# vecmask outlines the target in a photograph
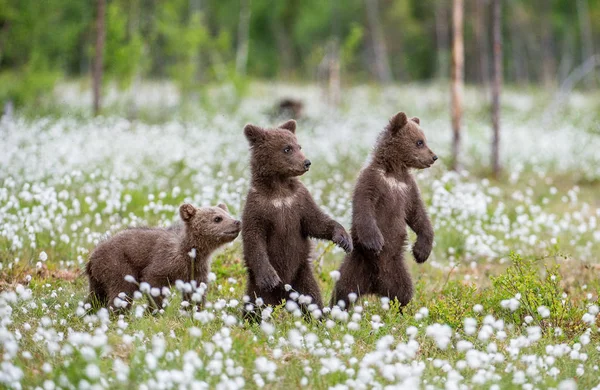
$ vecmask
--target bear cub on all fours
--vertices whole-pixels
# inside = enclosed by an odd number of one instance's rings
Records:
[[[295,134],[296,122],[292,119],[274,129],[265,129],[249,124],[245,126],[244,133],[250,145],[251,182],[242,218],[244,222],[242,228],[243,252],[248,274],[247,294],[253,303],[259,296],[266,305],[278,304],[289,296],[284,287],[287,283],[298,293],[312,298],[312,303],[322,309],[322,299],[319,287],[313,274],[310,237],[331,240],[348,252],[352,252],[352,239],[342,226],[320,210],[307,189],[298,178],[309,170],[311,163],[304,155]]]
[[[210,270],[210,255],[219,247],[234,240],[240,232],[241,223],[230,216],[226,205],[220,204],[216,207],[205,207],[197,208],[189,204],[182,204],[178,210],[183,223],[175,229],[169,228],[131,228],[118,233],[111,238],[100,243],[92,253],[86,267],[86,271],[89,281],[91,298],[105,306],[115,307],[115,298],[124,292],[129,300],[138,288],[137,284],[124,280],[127,275],[133,276],[138,283],[146,282],[153,288],[169,287],[179,280],[186,282],[194,280],[197,287],[202,283],[207,283]],[[162,296],[152,297],[158,308],[162,307]],[[185,294],[183,298],[191,302],[192,294]]]
[[[372,154],[372,160],[360,173],[353,195],[353,208],[351,233],[355,248],[353,252],[345,257],[340,269],[340,278],[336,283],[331,303],[332,306],[341,301],[348,307],[350,293],[354,293],[358,296],[365,294],[376,294],[398,300],[402,306],[407,305],[413,295],[413,282],[404,262],[404,252],[407,239],[406,224],[418,235],[412,251],[415,259],[418,263],[426,262],[432,249],[434,233],[416,182],[410,172],[411,169],[424,169],[429,167],[438,159],[428,146],[418,118],[407,118],[406,113],[400,112],[394,116],[379,137]]]

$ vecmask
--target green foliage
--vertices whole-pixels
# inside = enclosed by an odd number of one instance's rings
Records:
[[[432,321],[441,323],[445,323],[456,329],[462,326],[464,318],[474,316],[472,302],[481,302],[481,295],[478,291],[476,286],[471,284],[465,284],[459,281],[449,281],[436,295],[428,306],[430,316]]]
[[[530,315],[542,328],[558,327],[564,330],[574,332],[582,329],[583,324],[580,320],[585,312],[582,308],[578,307],[569,299],[561,286],[560,265],[545,266],[544,276],[540,276],[540,265],[538,260],[526,259],[515,253],[510,253],[511,265],[503,274],[491,278],[495,293],[490,299],[490,304],[495,307],[500,307],[503,301],[513,298],[519,300],[519,307],[513,311],[507,308],[503,313],[506,320],[518,324],[522,324],[525,317]],[[538,309],[543,306],[552,314],[548,317],[543,316]]]
[[[104,56],[104,63],[107,79],[114,79],[123,87],[127,87],[131,82],[136,74],[140,72],[144,65],[143,61],[144,57],[144,43],[140,31],[130,27],[130,18],[125,8],[128,3],[123,1],[108,2],[106,20],[108,21],[106,28],[106,36]]]

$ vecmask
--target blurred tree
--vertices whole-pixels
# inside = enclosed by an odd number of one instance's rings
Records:
[[[463,35],[463,0],[453,0],[452,17],[452,29],[453,33],[452,52],[451,89],[451,114],[453,135],[452,148],[452,159],[451,168],[456,171],[460,165],[459,157],[460,151],[462,106],[464,75],[464,58]]]
[[[112,82],[122,88],[135,88],[141,78],[170,78],[187,94],[211,82],[229,82],[241,91],[248,78],[298,80],[314,79],[325,60],[339,57],[340,79],[347,83],[375,80],[416,81],[448,76],[451,68],[450,58],[452,1],[448,0],[294,0],[286,1],[264,0],[104,0],[106,4],[105,43],[103,60],[103,83]],[[28,101],[37,101],[52,90],[53,84],[65,77],[89,77],[94,70],[96,2],[66,0],[0,0],[0,104],[10,99],[18,106]],[[563,81],[597,52],[594,42],[600,40],[600,0],[509,0],[504,10],[506,17],[502,19],[504,80],[515,83],[537,83],[549,86]],[[473,60],[464,62],[465,82],[485,84],[491,75],[491,15],[487,6],[492,0],[464,0],[463,56]],[[594,86],[599,72],[590,70],[585,81],[574,86]],[[337,48],[332,56],[332,36],[336,36]]]
[[[98,115],[101,108],[101,89],[103,69],[103,59],[105,35],[105,9],[106,5],[105,0],[97,0],[96,31],[96,39],[93,74],[93,107],[94,115]]]
[[[495,177],[498,178],[501,170],[500,163],[500,97],[502,81],[502,0],[493,0],[492,26],[493,28],[493,73],[492,96],[492,124],[493,128],[492,147],[492,168]]]
[[[249,28],[251,13],[251,0],[240,0],[241,5],[240,8],[240,14],[238,30],[238,36],[236,58],[236,70],[239,75],[245,76],[247,64],[249,45]]]
[[[375,74],[380,83],[389,83],[392,79],[392,74],[390,68],[388,54],[384,35],[382,29],[382,23],[379,15],[378,0],[365,0],[365,5],[369,28],[370,40],[372,47]]]
[[[584,63],[594,56],[594,50],[593,37],[588,5],[588,0],[576,0],[577,4],[577,11],[579,18],[579,24],[581,32],[582,61],[580,62]],[[589,88],[591,87],[595,87],[595,79],[594,74],[590,72],[587,76],[585,86]]]

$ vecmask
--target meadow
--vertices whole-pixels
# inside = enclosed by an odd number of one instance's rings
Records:
[[[243,97],[230,87],[215,88],[186,100],[169,84],[148,84],[128,93],[108,92],[104,117],[89,117],[90,95],[71,82],[58,88],[53,99],[0,122],[0,388],[156,389],[189,388],[371,388],[600,389],[600,323],[598,298],[600,285],[600,94],[575,92],[554,105],[552,95],[542,90],[506,87],[502,108],[502,176],[495,180],[488,172],[491,134],[488,99],[482,90],[466,88],[461,169],[457,172],[448,171],[451,130],[446,85],[426,84],[385,87],[361,86],[345,89],[342,107],[328,108],[317,86],[252,83]],[[272,115],[273,102],[289,95],[305,102],[305,117],[299,120],[297,135],[313,167],[302,179],[322,208],[349,229],[352,186],[377,136],[392,115],[401,110],[420,118],[431,147],[441,157],[431,169],[414,172],[433,222],[436,236],[432,256],[420,266],[406,253],[416,285],[415,299],[400,312],[397,303],[375,297],[361,298],[349,312],[334,308],[320,319],[304,320],[293,300],[263,312],[262,323],[252,325],[241,320],[245,278],[240,238],[214,255],[207,307],[197,313],[184,310],[176,287],[166,292],[168,305],[156,315],[144,314],[149,300],[141,294],[125,316],[93,309],[87,303],[87,281],[82,271],[90,251],[103,238],[129,226],[167,226],[178,220],[177,207],[185,201],[201,206],[226,202],[232,214],[239,217],[249,185],[248,146],[241,129],[247,122],[269,127],[285,120]],[[343,251],[327,242],[317,242],[313,261],[325,300],[329,299]]]

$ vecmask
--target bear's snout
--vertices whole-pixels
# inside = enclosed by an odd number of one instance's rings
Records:
[[[241,225],[241,221],[239,220],[235,220],[234,225],[235,223],[235,226],[239,228]]]
[[[436,155],[433,156],[433,161],[435,162],[438,158],[438,156]]]
[[[307,159],[304,162],[304,166],[305,170],[308,170],[309,169],[311,165],[311,161]]]

